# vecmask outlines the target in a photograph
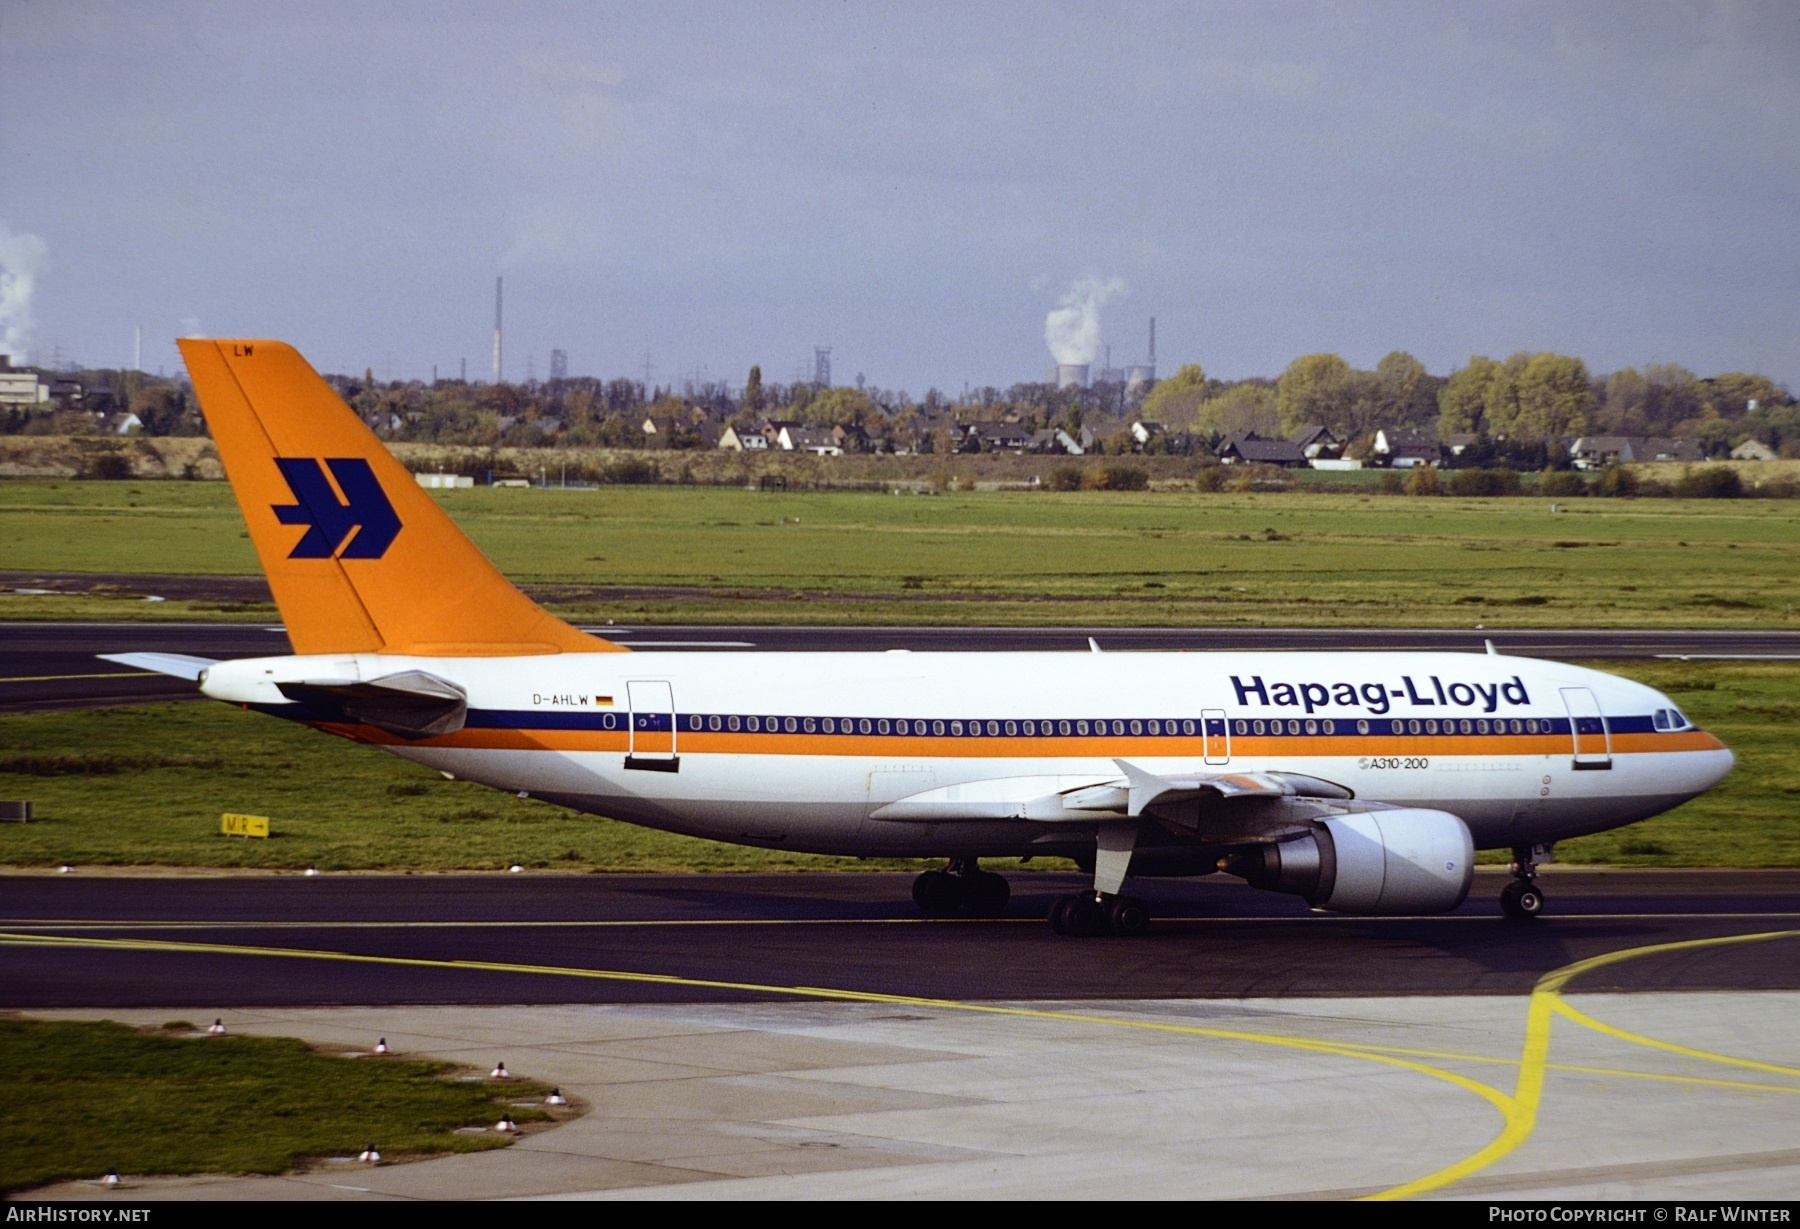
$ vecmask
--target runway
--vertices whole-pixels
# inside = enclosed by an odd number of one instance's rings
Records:
[[[1207,881],[1151,887],[1167,916],[1144,940],[1061,940],[1028,915],[1075,877],[1025,875],[1007,920],[951,923],[907,919],[899,875],[0,879],[0,999],[38,1014],[226,1021],[228,1030],[302,1036],[338,1052],[365,1053],[378,1035],[401,1051],[508,1069],[561,1087],[589,1112],[502,1151],[374,1170],[333,1159],[280,1178],[129,1179],[116,1198],[380,1199],[551,1196],[562,1198],[1146,1198],[1787,1199],[1800,1175],[1791,1127],[1800,1094],[1791,1023],[1800,1004],[1800,872],[1546,872],[1554,912],[1528,924],[1498,918],[1484,871],[1474,903],[1443,919],[1327,919],[1285,909],[1277,897]],[[43,1197],[94,1199],[92,1183],[64,1183]]]
[[[1488,639],[1504,654],[1562,660],[1623,660],[1683,657],[1800,660],[1800,633],[1705,630],[1491,630],[1401,629],[785,627],[770,626],[633,626],[593,626],[592,631],[633,648],[682,651],[881,651],[891,649],[958,652],[1029,650],[1087,652],[1090,637],[1105,651],[1327,650],[1332,651],[1484,651]],[[220,659],[287,654],[292,650],[279,624],[167,623],[9,623],[0,624],[0,714],[193,699],[198,694],[190,682],[123,668],[97,659],[97,654],[140,651],[180,653]]]

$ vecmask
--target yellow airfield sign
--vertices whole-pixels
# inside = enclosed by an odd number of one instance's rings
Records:
[[[223,813],[221,819],[221,831],[223,835],[251,838],[267,838],[270,834],[270,821],[268,817],[233,813]]]

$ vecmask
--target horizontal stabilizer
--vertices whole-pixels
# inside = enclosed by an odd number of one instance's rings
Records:
[[[201,675],[208,667],[217,664],[217,660],[182,654],[147,652],[98,655],[100,659],[156,673],[198,681]]]
[[[406,671],[368,681],[328,680],[278,683],[281,693],[294,702],[332,709],[349,721],[367,724],[404,738],[419,739],[454,733],[463,728],[467,714],[467,693],[454,683],[423,671]]]

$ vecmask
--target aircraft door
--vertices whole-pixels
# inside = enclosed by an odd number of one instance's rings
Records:
[[[1202,711],[1204,762],[1208,764],[1227,764],[1230,758],[1228,722],[1224,710],[1210,709]]]
[[[1573,747],[1573,769],[1578,770],[1608,770],[1612,767],[1609,730],[1594,692],[1585,687],[1561,688],[1561,694],[1570,719]]]
[[[630,714],[630,741],[625,768],[658,771],[678,771],[679,761],[676,751],[676,718],[671,683],[663,680],[629,680],[627,686]]]

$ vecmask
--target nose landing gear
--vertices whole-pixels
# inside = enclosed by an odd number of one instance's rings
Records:
[[[1529,920],[1538,916],[1544,907],[1545,897],[1536,884],[1537,862],[1550,860],[1550,846],[1516,846],[1512,851],[1513,860],[1511,864],[1513,879],[1503,889],[1500,896],[1501,907],[1506,916],[1518,920]]]
[[[1003,914],[1010,898],[1010,885],[1002,875],[980,870],[974,858],[954,858],[942,871],[925,871],[915,879],[912,890],[913,898],[920,909],[927,917],[952,917],[964,914],[980,917],[998,917]]]

